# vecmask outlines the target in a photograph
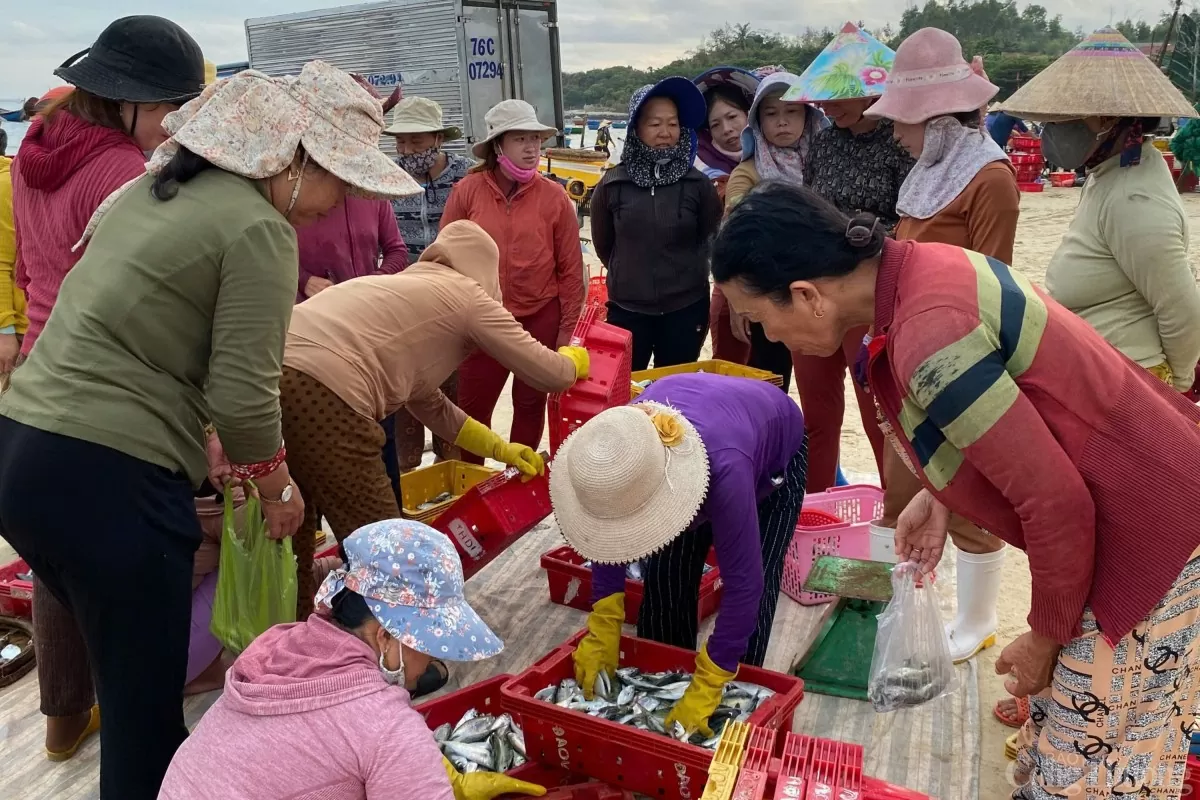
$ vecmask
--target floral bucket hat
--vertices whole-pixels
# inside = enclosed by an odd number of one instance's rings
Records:
[[[352,194],[375,199],[391,199],[422,193],[421,186],[379,149],[378,143],[383,127],[382,105],[347,73],[319,60],[306,63],[299,75],[273,78],[255,70],[245,70],[205,88],[201,95],[165,117],[162,125],[171,138],[156,150],[147,165],[147,173],[157,176],[182,146],[212,163],[216,167],[247,178],[262,179],[279,174],[292,162],[300,144],[313,161],[349,185]],[[79,245],[91,236],[103,215],[140,177],[113,192],[93,214]]]
[[[822,102],[877,97],[882,95],[895,61],[895,52],[852,23],[847,22],[842,29],[801,75],[799,81],[781,98],[787,102]]]
[[[464,579],[460,559],[453,545],[445,535],[420,522],[397,519],[370,524],[357,530],[343,542],[347,560],[346,566],[329,573],[316,595],[316,605],[330,608],[333,599],[344,587],[363,596],[370,610],[385,630],[407,647],[430,656],[451,661],[477,661],[495,656],[503,650],[503,643],[464,599]]]

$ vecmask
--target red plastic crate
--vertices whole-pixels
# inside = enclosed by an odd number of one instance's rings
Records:
[[[0,615],[28,619],[32,619],[32,608],[33,586],[31,581],[19,579],[18,574],[29,572],[29,567],[23,559],[19,559],[0,568]]]
[[[615,787],[599,782],[590,782],[559,787],[543,796],[543,800],[633,800],[634,796],[631,792],[627,792]],[[505,798],[518,796],[504,795]]]
[[[1023,135],[1015,135],[1011,137],[1009,144],[1010,150],[1016,153],[1042,153],[1042,144],[1039,138],[1033,136]]]
[[[746,744],[742,765],[730,800],[764,800],[770,783],[770,768],[777,736],[777,730],[762,728],[753,728]]]
[[[596,320],[604,322],[607,316],[608,291],[607,287],[606,268],[602,268],[601,275],[589,277],[586,304],[597,307]]]
[[[471,577],[549,515],[552,510],[549,492],[548,473],[524,482],[515,468],[510,468],[503,473],[474,486],[430,524],[433,528],[448,535],[454,542],[460,556],[465,577]]]
[[[584,565],[584,559],[567,545],[547,552],[541,556],[541,566],[546,571],[551,602],[586,611],[592,610],[592,577],[591,568]],[[722,594],[723,584],[716,563],[715,553],[710,550],[708,562],[714,565],[714,569],[702,576],[699,595],[698,619],[703,620],[717,611]],[[625,583],[625,616],[627,624],[636,624],[640,607],[644,594],[644,583],[627,577]]]
[[[832,488],[820,493],[806,495],[797,527],[785,558],[782,591],[790,597],[804,605],[813,605],[831,601],[833,596],[803,591],[803,585],[817,557],[821,555],[836,555],[849,558],[868,558],[870,553],[869,523],[883,515],[883,491],[877,487],[862,484]]]
[[[787,733],[784,739],[783,750],[779,768],[776,778],[774,800],[793,800],[806,797],[805,788],[807,784],[814,741],[812,737]]]
[[[702,794],[713,752],[660,735],[589,716],[533,699],[535,693],[574,675],[572,652],[587,631],[582,631],[502,687],[503,707],[520,719],[529,757],[568,771],[585,774],[615,786],[666,800],[685,800],[697,798]],[[790,728],[793,715],[803,696],[803,682],[798,678],[754,667],[741,666],[737,679],[761,685],[777,693],[750,716],[750,724],[771,729]],[[674,670],[693,672],[696,652],[623,635],[619,663],[651,672]]]
[[[1200,758],[1189,754],[1186,759],[1183,786],[1181,797],[1185,799],[1200,797]]]
[[[891,784],[868,776],[863,776],[862,781],[863,792],[862,797],[866,800],[933,800],[930,796],[920,792]]]
[[[1040,182],[1028,181],[1019,181],[1018,184],[1019,191],[1029,193],[1039,193],[1044,191],[1044,184]]]
[[[599,320],[599,307],[593,305],[584,310],[573,334],[572,343],[587,348],[590,357],[589,377],[564,392],[550,396],[548,406],[551,456],[556,454],[559,447],[571,433],[593,417],[606,409],[626,404],[630,398],[630,378],[632,359],[632,333]]]

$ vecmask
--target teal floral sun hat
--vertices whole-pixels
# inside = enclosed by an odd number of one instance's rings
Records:
[[[799,81],[782,96],[785,102],[821,102],[878,97],[882,95],[895,60],[895,52],[852,23],[847,22],[843,28],[801,75]]]

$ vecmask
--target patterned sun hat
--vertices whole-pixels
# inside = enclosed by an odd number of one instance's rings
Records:
[[[343,542],[347,558],[347,566],[329,573],[316,595],[316,605],[330,607],[333,599],[344,587],[362,596],[373,614],[385,630],[407,647],[422,653],[450,661],[477,661],[495,656],[503,650],[503,643],[465,600],[461,561],[453,545],[445,535],[419,522],[395,518],[361,527]]]
[[[882,96],[888,78],[894,66],[895,53],[872,36],[848,21],[842,29],[801,75],[799,82],[781,98],[787,102],[824,102]]]

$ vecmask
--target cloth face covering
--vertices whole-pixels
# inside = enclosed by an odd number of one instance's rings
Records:
[[[621,159],[631,178],[638,187],[645,188],[675,184],[681,180],[692,166],[692,145],[690,132],[684,131],[675,145],[661,150],[652,148],[640,140],[635,133],[628,133]]]
[[[439,155],[439,148],[436,146],[411,154],[398,154],[397,159],[397,164],[412,176],[416,178],[428,175]]]

